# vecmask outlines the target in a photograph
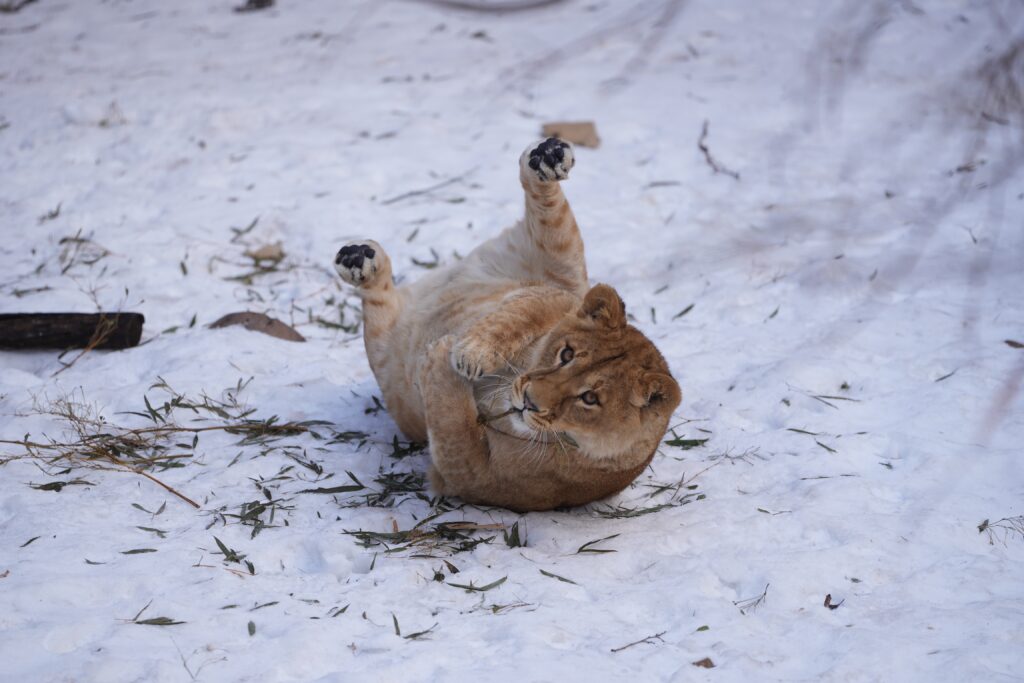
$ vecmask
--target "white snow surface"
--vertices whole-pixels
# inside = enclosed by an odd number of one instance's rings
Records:
[[[173,391],[243,405],[253,419],[322,420],[316,431],[255,445],[216,430],[172,438],[182,465],[147,472],[200,504],[198,511],[142,475],[16,457],[0,468],[0,681],[1004,681],[1024,677],[1024,537],[1003,527],[979,533],[979,523],[1024,516],[1023,351],[1005,340],[1024,341],[1024,182],[1020,83],[1024,82],[1024,15],[1016,2],[564,1],[521,11],[479,11],[428,2],[279,0],[271,10],[236,14],[237,0],[40,0],[0,16],[0,298],[3,312],[129,310],[145,313],[144,345],[123,352],[89,352],[64,371],[56,352],[0,352],[0,439],[67,442],[70,425],[45,410],[63,397],[93,408],[114,426],[150,428],[143,397],[159,412]],[[379,394],[358,335],[330,324],[358,322],[358,307],[331,270],[332,257],[344,240],[366,236],[382,242],[406,282],[468,251],[520,215],[517,156],[550,120],[594,120],[603,142],[598,149],[580,148],[567,190],[584,233],[591,278],[617,287],[636,323],[663,351],[685,391],[674,434],[708,441],[689,450],[666,444],[633,488],[587,508],[524,515],[432,501],[429,489],[366,505],[388,472],[424,474],[428,453],[393,459],[396,426],[372,401]],[[509,547],[500,528],[468,533],[489,540],[462,552],[361,546],[350,532],[408,530],[436,511],[440,522],[519,525],[526,547]],[[264,312],[295,326],[306,344],[208,323],[240,309]],[[254,267],[244,252],[279,242],[286,255],[276,271],[236,280]],[[278,500],[261,531],[238,519],[246,502]],[[223,424],[212,415],[177,409],[169,419],[196,426]],[[331,495],[301,490],[352,484],[348,471],[368,488]],[[254,565],[226,561],[213,536]],[[707,121],[706,149],[723,172],[715,173],[697,144]],[[647,515],[608,517],[609,509],[652,509]],[[22,446],[4,442],[0,454],[25,455]],[[345,443],[333,436],[346,430],[368,434]],[[75,480],[57,492],[32,487]],[[132,624],[165,616],[175,625]]]

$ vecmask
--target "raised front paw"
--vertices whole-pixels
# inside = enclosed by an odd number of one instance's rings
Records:
[[[560,181],[566,179],[574,164],[574,154],[572,146],[568,143],[553,137],[531,146],[523,154],[520,161],[523,172],[531,174],[541,181],[546,182]]]
[[[459,340],[451,347],[450,361],[451,365],[460,375],[470,380],[476,380],[501,368],[504,361],[501,355],[495,351],[491,345],[476,337],[471,336]]]
[[[344,281],[355,286],[361,286],[374,278],[378,270],[378,264],[379,244],[351,243],[341,248],[335,258],[334,264],[336,270]]]

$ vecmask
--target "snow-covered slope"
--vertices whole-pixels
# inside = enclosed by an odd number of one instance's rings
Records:
[[[281,0],[270,10],[238,14],[223,0],[73,2],[41,0],[0,16],[0,291],[3,311],[136,310],[147,315],[143,346],[119,353],[89,352],[64,371],[53,353],[0,353],[0,439],[38,443],[81,441],[60,411],[106,419],[85,434],[149,429],[175,458],[145,472],[199,504],[200,510],[141,475],[18,457],[0,468],[0,679],[14,681],[178,681],[1019,680],[1024,662],[1024,535],[1012,528],[1024,513],[1022,377],[1024,330],[1024,175],[1021,171],[1024,13],[1012,2],[559,2],[520,12],[482,12],[426,2]],[[385,245],[406,280],[451,259],[516,219],[521,207],[515,159],[547,120],[594,119],[603,145],[581,150],[567,190],[585,235],[591,276],[618,288],[637,324],[661,347],[685,390],[674,436],[631,490],[585,509],[522,516],[434,501],[422,480],[428,455],[406,444],[373,398],[377,391],[357,334],[358,311],[333,274],[330,259],[344,239],[369,235]],[[309,341],[299,344],[209,322],[238,309],[265,312],[295,326]],[[167,432],[167,425],[214,427],[276,417],[275,424],[323,421],[279,432]],[[245,253],[279,242],[285,258],[257,263]],[[5,442],[0,454],[25,455],[25,447]]]

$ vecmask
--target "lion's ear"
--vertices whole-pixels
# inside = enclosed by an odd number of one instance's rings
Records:
[[[656,372],[646,372],[638,379],[632,402],[640,408],[653,409],[656,414],[663,415],[667,418],[678,406],[681,401],[681,391],[676,380],[666,373]]]
[[[588,318],[609,328],[618,328],[626,324],[625,306],[618,294],[612,287],[604,284],[599,284],[591,288],[585,297],[578,315],[582,318]]]

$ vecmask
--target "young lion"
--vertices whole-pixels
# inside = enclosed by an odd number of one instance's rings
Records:
[[[559,184],[575,164],[572,147],[552,137],[527,149],[520,158],[520,178],[526,201],[525,220],[479,246],[465,258],[403,287],[394,286],[390,260],[379,244],[368,239],[341,247],[334,263],[339,274],[362,297],[365,349],[389,411],[408,439],[429,441],[432,458],[431,478],[435,491],[474,503],[497,505],[520,511],[579,505],[619,492],[638,476],[650,461],[682,396],[662,356],[644,335],[626,322],[624,305],[615,290],[603,283],[589,288],[581,234]]]

